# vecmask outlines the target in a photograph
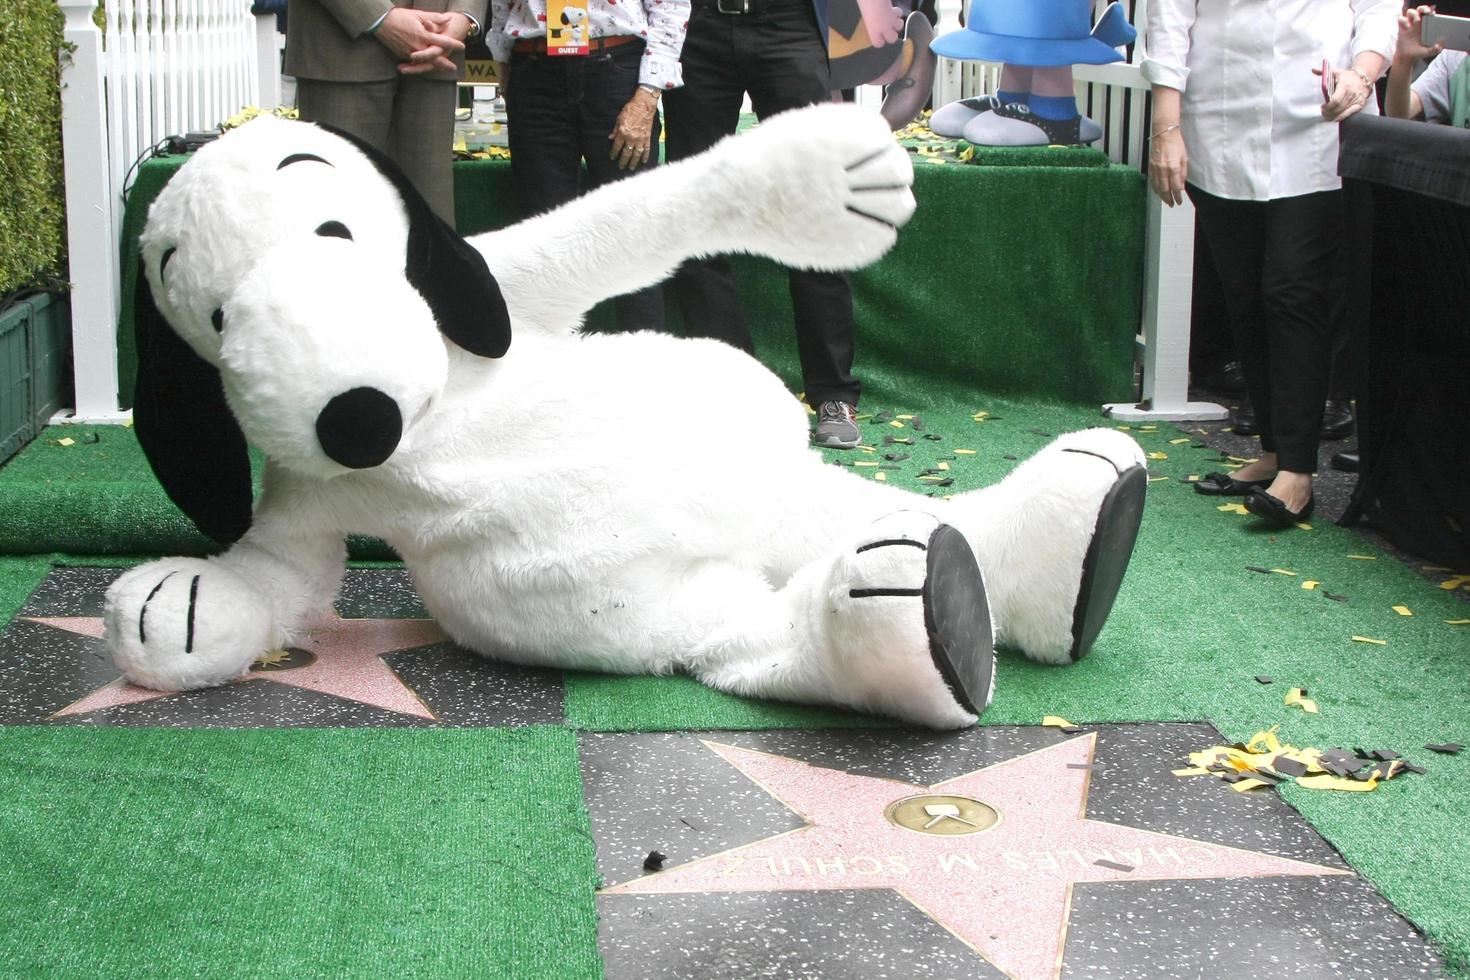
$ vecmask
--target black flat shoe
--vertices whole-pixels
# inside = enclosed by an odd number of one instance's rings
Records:
[[[1261,480],[1237,480],[1227,474],[1212,472],[1193,484],[1195,492],[1206,496],[1245,496],[1265,490],[1275,477]]]
[[[1335,469],[1343,472],[1358,473],[1360,465],[1360,457],[1358,451],[1342,451],[1334,454],[1331,458],[1330,465]]]
[[[1256,416],[1253,406],[1247,399],[1229,412],[1230,429],[1237,435],[1249,437],[1259,434]]]
[[[1347,401],[1330,399],[1325,402],[1320,434],[1321,441],[1336,441],[1351,435],[1355,426],[1355,418],[1351,403]]]
[[[1281,529],[1288,528],[1310,517],[1314,509],[1315,497],[1310,498],[1299,512],[1290,511],[1282,501],[1262,490],[1245,497],[1244,505],[1248,511],[1273,527]]]

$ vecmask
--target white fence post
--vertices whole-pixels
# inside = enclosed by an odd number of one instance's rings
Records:
[[[272,110],[281,104],[281,62],[275,14],[265,14],[256,16],[256,63],[259,97],[257,104],[263,109]]]
[[[112,209],[102,59],[102,36],[92,20],[96,0],[58,0],[65,17],[64,37],[72,51],[62,54],[62,114],[73,348],[75,403],[70,422],[113,421],[119,420],[116,335],[118,300],[118,242]]]

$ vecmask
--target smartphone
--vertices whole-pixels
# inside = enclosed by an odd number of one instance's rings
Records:
[[[1433,13],[1424,16],[1421,21],[1421,41],[1426,47],[1441,43],[1447,49],[1470,51],[1470,18],[1457,17]]]
[[[1324,104],[1330,101],[1335,90],[1335,78],[1331,65],[1330,60],[1324,59],[1321,66],[1321,74],[1320,81],[1323,100]]]

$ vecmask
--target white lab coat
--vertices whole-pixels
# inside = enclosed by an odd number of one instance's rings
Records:
[[[1357,55],[1368,50],[1391,60],[1396,42],[1400,0],[1150,0],[1146,22],[1146,56],[1141,70],[1150,83],[1181,90],[1181,125],[1189,156],[1189,182],[1218,197],[1240,200],[1270,200],[1338,188],[1338,124],[1323,121],[1321,80],[1311,72],[1326,60],[1335,68],[1349,68]],[[1371,98],[1363,111],[1377,113],[1376,100]]]

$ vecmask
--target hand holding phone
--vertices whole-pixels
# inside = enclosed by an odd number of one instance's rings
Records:
[[[1329,60],[1324,59],[1320,69],[1320,83],[1324,104],[1330,101],[1335,91],[1335,75]]]
[[[1434,13],[1428,13],[1421,18],[1421,41],[1424,46],[1431,48],[1437,46],[1462,51],[1470,51],[1470,18],[1456,17]]]

